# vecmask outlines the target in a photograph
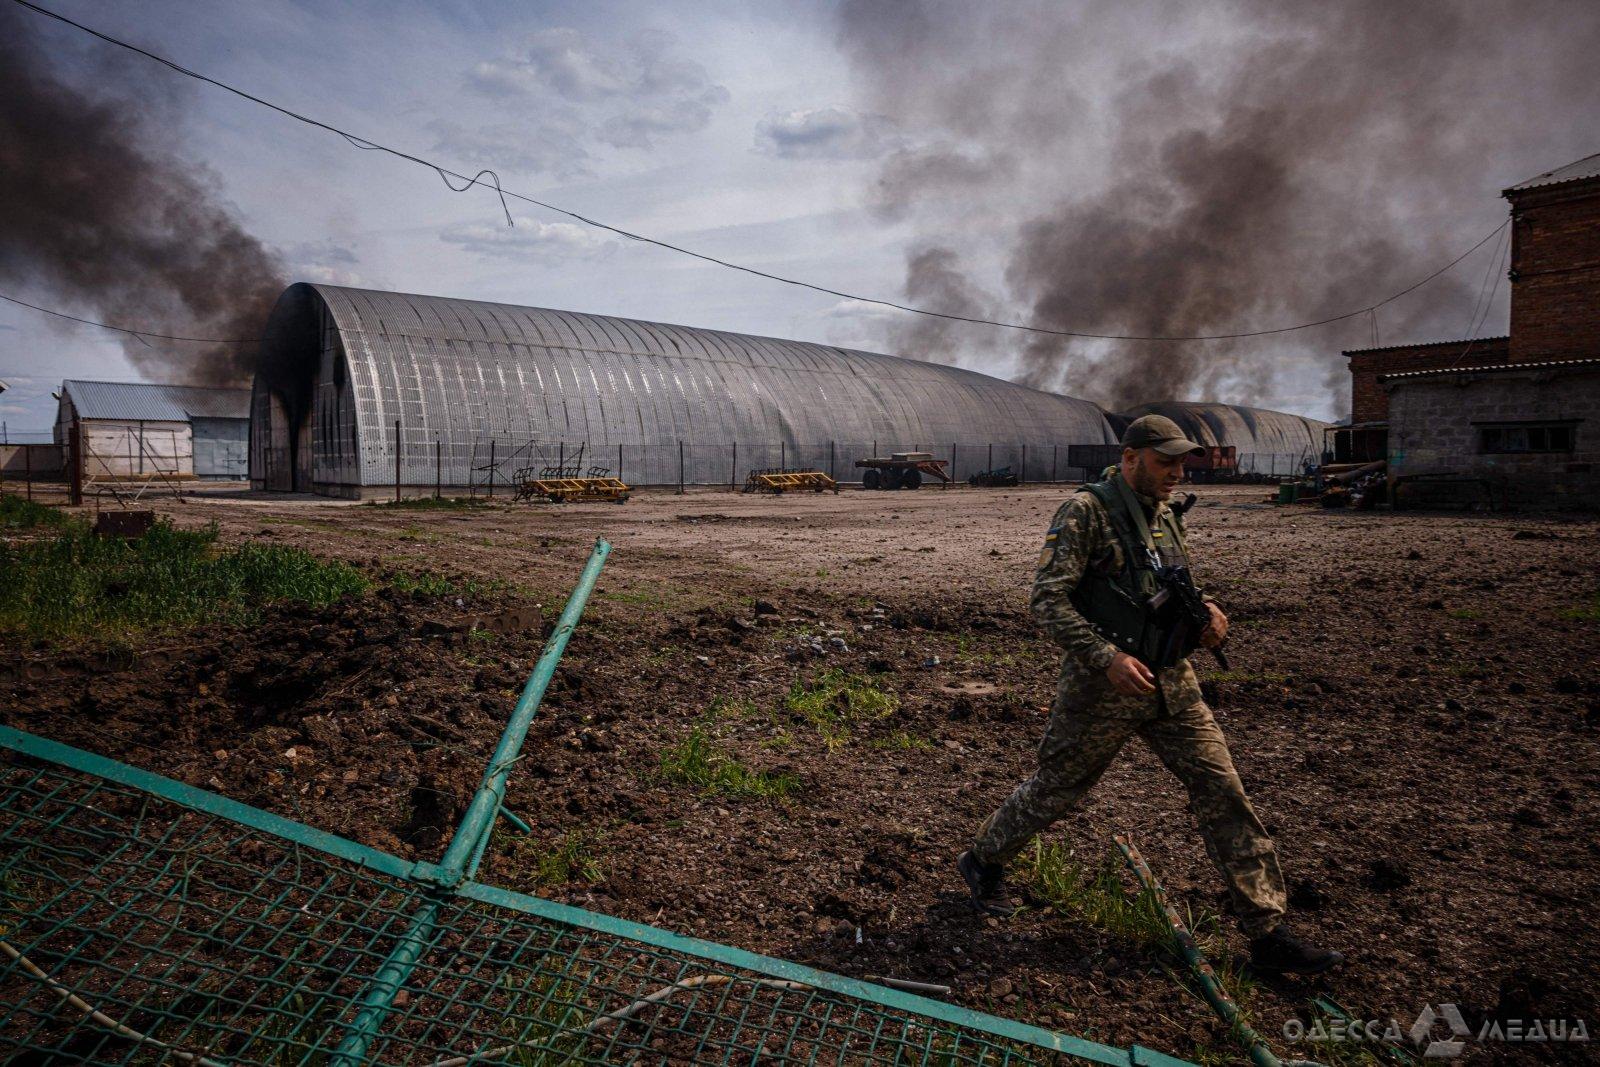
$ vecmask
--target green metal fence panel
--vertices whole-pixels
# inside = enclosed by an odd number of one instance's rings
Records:
[[[463,836],[445,865],[404,860],[166,778],[16,730],[0,726],[0,1060],[10,1062],[179,1063],[190,1065],[316,1065],[351,1062],[462,1067],[467,1064],[1032,1064],[1070,1057],[1107,1064],[1181,1064],[1143,1047],[1116,1048],[473,881],[459,863],[480,850]],[[497,805],[510,753],[503,748],[486,772],[484,786]],[[489,817],[465,821],[457,835],[488,826],[496,808],[483,802]],[[531,683],[519,708],[531,716],[542,688]]]

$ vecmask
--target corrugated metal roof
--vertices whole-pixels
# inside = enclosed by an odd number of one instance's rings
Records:
[[[1459,346],[1470,346],[1475,347],[1508,343],[1510,339],[1508,335],[1500,335],[1471,339],[1447,340],[1343,350],[1341,354],[1346,356],[1436,347]]]
[[[1273,410],[1206,402],[1161,401],[1141,405],[1120,414],[1128,420],[1147,414],[1158,414],[1173,420],[1194,442],[1208,446],[1234,446],[1239,454],[1282,455],[1301,455],[1321,451],[1322,433],[1327,424],[1319,420]]]
[[[159,421],[187,421],[193,417],[232,418],[245,419],[249,417],[250,393],[248,389],[212,388],[162,384],[65,380],[62,389],[80,418],[99,419]]]
[[[1585,358],[1585,359],[1476,366],[1469,365],[1456,367],[1383,374],[1378,376],[1379,381],[1417,378],[1469,373],[1473,374],[1566,368],[1590,366],[1600,366],[1600,358]]]
[[[1520,191],[1589,178],[1600,177],[1600,152],[1561,167],[1541,174],[1505,189],[1504,193]]]

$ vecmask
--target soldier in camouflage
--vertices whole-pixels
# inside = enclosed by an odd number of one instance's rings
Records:
[[[1149,414],[1134,421],[1124,434],[1121,466],[1100,482],[1083,488],[1057,511],[1040,555],[1030,606],[1052,640],[1064,650],[1059,684],[1039,754],[1038,770],[1017,788],[985,824],[958,864],[977,909],[1005,916],[1016,910],[1003,885],[1004,866],[1038,834],[1076,806],[1132,736],[1138,734],[1186,787],[1207,851],[1227,885],[1240,928],[1251,940],[1251,964],[1262,970],[1314,973],[1338,964],[1342,955],[1301,942],[1284,924],[1286,891],[1273,844],[1247,798],[1222,733],[1201,695],[1196,675],[1186,657],[1162,667],[1156,630],[1145,602],[1158,590],[1158,567],[1188,565],[1182,519],[1167,502],[1182,476],[1184,456],[1200,450],[1171,419]],[[1227,637],[1228,619],[1208,595],[1204,597],[1212,618],[1199,643],[1214,648]]]

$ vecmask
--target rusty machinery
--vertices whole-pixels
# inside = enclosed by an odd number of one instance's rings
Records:
[[[742,493],[765,492],[777,495],[787,491],[810,490],[816,492],[831,490],[838,493],[837,482],[822,471],[812,468],[772,468],[768,469],[754,469],[749,472]]]
[[[621,504],[628,499],[631,487],[618,478],[611,475],[609,468],[591,467],[584,471],[577,467],[556,467],[534,468],[530,467],[517,470],[514,477],[515,499],[528,501],[543,499],[558,503],[574,501],[603,500]]]
[[[947,483],[951,480],[945,469],[949,461],[934,458],[930,452],[896,452],[887,457],[874,457],[855,461],[855,467],[863,470],[862,480],[863,488],[873,490],[918,489],[922,483],[924,474]]]

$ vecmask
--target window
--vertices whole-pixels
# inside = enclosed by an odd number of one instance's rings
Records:
[[[1484,453],[1571,453],[1574,449],[1574,424],[1570,422],[1554,423],[1527,423],[1479,426],[1479,452]]]

